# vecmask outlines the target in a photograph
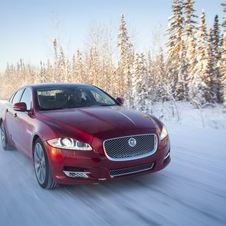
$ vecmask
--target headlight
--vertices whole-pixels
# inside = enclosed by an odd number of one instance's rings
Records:
[[[55,138],[57,139],[48,140],[47,143],[53,147],[57,148],[66,149],[75,150],[88,151],[92,150],[92,148],[89,144],[81,142],[81,141],[76,140],[72,138]]]
[[[162,140],[168,136],[168,133],[166,128],[163,124],[162,130],[160,136],[160,140]]]

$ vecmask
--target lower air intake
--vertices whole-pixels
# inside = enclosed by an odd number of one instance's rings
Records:
[[[141,165],[133,167],[125,168],[110,170],[110,176],[113,177],[117,177],[127,175],[133,174],[137,173],[142,172],[153,169],[154,165],[154,163],[149,163],[147,164]]]

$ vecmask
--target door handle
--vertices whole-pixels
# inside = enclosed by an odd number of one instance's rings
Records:
[[[6,109],[6,112],[8,112],[8,109]]]
[[[17,113],[14,113],[14,117],[17,117]]]

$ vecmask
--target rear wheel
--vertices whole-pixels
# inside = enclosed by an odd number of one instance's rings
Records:
[[[0,128],[1,143],[3,150],[9,150],[10,148],[9,147],[6,133],[3,123],[1,123]]]
[[[33,159],[34,167],[36,178],[39,184],[42,188],[49,189],[54,189],[56,186],[57,185],[52,176],[50,167],[49,166],[48,158],[44,147],[40,139],[37,139],[34,146],[34,152]]]

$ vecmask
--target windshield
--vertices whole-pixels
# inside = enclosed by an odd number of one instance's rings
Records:
[[[52,110],[68,108],[77,108],[95,106],[112,106],[117,105],[116,101],[111,97],[104,92],[99,89],[95,87],[89,86],[73,86],[71,87],[65,87],[49,88],[51,87],[37,89],[36,93],[38,102],[39,109],[42,110]]]

